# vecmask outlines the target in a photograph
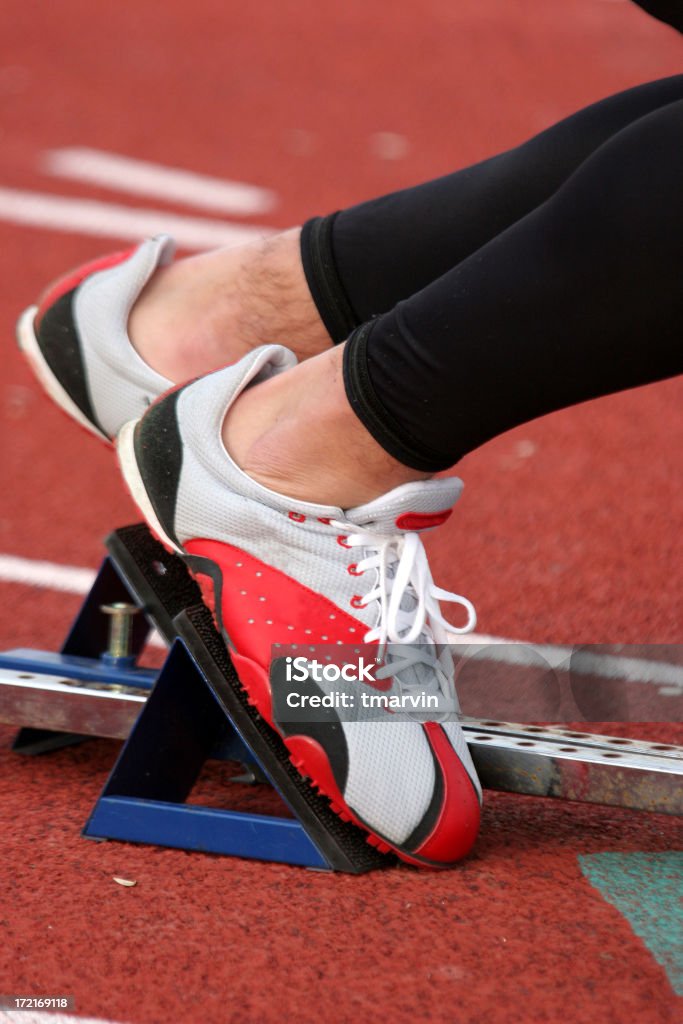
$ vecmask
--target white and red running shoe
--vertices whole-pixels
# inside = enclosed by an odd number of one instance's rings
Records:
[[[18,344],[48,395],[79,424],[105,441],[113,440],[124,423],[141,415],[156,398],[171,387],[172,383],[148,366],[134,349],[127,332],[128,319],[134,303],[156,269],[171,262],[175,248],[174,240],[165,235],[147,240],[133,249],[108,255],[78,268],[56,282],[48,289],[39,305],[26,309],[17,323]]]
[[[418,530],[442,523],[461,490],[460,480],[442,479],[406,484],[363,506],[347,510],[293,500],[261,486],[238,468],[222,445],[221,428],[227,409],[245,387],[291,367],[297,360],[286,348],[272,345],[256,349],[238,363],[189,383],[160,398],[141,419],[125,424],[117,439],[119,460],[127,484],[146,521],[163,542],[186,557],[190,569],[213,578],[216,612],[241,684],[259,713],[282,737],[298,770],[328,797],[337,813],[366,830],[373,845],[396,852],[407,862],[439,867],[454,863],[470,850],[479,828],[481,789],[456,714],[441,722],[388,714],[349,722],[332,710],[316,723],[284,721],[281,700],[272,698],[270,671],[273,644],[309,650],[327,644],[381,643],[401,647],[393,681],[402,691],[437,690],[456,702],[450,652],[439,647],[447,638],[438,598],[456,601],[467,608],[468,622],[461,632],[474,628],[474,610],[468,601],[435,588]]]

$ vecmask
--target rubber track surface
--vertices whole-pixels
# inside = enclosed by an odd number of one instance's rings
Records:
[[[103,740],[32,761],[9,753],[12,729],[0,728],[1,992],[75,993],[78,1014],[140,1024],[393,1019],[398,1022],[636,1021],[650,1024],[680,1021],[681,1007],[665,971],[619,910],[590,884],[577,857],[606,853],[669,853],[681,848],[680,828],[672,819],[505,796],[489,796],[476,852],[458,869],[443,875],[422,874],[403,866],[359,879],[159,849],[84,842],[78,835],[116,754],[117,745]],[[6,0],[0,73],[1,128],[0,187],[192,212],[47,177],[40,169],[44,151],[77,144],[272,188],[280,205],[260,221],[276,228],[451,169],[509,146],[586,103],[624,87],[681,71],[681,38],[628,4],[583,0],[461,0],[457,3],[363,0],[310,6],[279,0],[251,4],[141,0],[133,5],[101,5],[72,0],[48,6]],[[482,632],[543,642],[669,642],[681,640],[680,516],[683,481],[680,464],[681,380],[571,409],[508,434],[468,457],[459,469],[467,484],[462,505],[432,544],[436,579],[476,601]],[[0,223],[0,316],[2,324],[0,553],[95,567],[106,532],[135,518],[109,452],[74,429],[40,397],[13,347],[12,321],[50,279],[75,264],[120,246],[121,241]],[[57,645],[78,605],[78,597],[12,584],[0,585],[0,647]],[[225,801],[225,767],[213,766],[200,785],[200,800]],[[650,726],[639,734],[681,744],[681,728]],[[267,806],[267,794],[248,793],[240,805]],[[117,886],[114,875],[137,880],[134,889]]]

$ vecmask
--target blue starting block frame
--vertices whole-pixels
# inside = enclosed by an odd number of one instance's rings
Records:
[[[199,588],[178,556],[170,555],[142,524],[115,531],[106,539],[109,552],[59,654],[22,649],[0,654],[0,668],[33,675],[59,676],[145,691],[149,693],[84,828],[82,836],[155,845],[299,865],[315,869],[360,873],[392,863],[394,859],[369,846],[365,832],[340,819],[296,771],[280,738],[249,704],[209,611],[202,602]],[[211,758],[242,762],[251,780],[270,782],[294,817],[279,817],[186,803],[206,761]],[[107,647],[108,623],[100,606],[117,601],[132,601],[146,614],[134,617],[131,652],[135,659],[141,653],[152,623],[172,646],[158,674],[131,665],[131,658],[122,658],[119,666],[101,654]],[[92,738],[86,735],[22,727],[12,748],[24,754],[43,753]]]
[[[220,700],[182,640],[176,639],[153,688],[82,833],[85,837],[114,839],[302,865],[323,870],[331,866],[297,818],[276,817],[219,809],[185,803],[206,760],[218,749],[223,758],[242,762],[247,767],[255,765],[267,776],[267,769],[260,763],[221,706]]]

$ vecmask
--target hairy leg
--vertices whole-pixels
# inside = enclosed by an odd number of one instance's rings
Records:
[[[321,353],[372,316],[385,312],[454,267],[549,198],[588,156],[624,127],[652,111],[683,98],[683,75],[630,89],[585,108],[514,149],[431,182],[376,199],[327,218],[318,218],[292,230],[243,247],[218,250],[181,260],[156,273],[133,308],[128,333],[142,358],[164,376],[178,382],[233,362],[258,344],[283,343],[302,360]]]
[[[175,381],[183,381],[221,367],[238,359],[258,345],[275,342],[288,343],[302,360],[323,351],[332,344],[307,287],[299,255],[300,229],[296,228],[246,246],[214,251],[175,262],[155,274],[134,306],[129,321],[129,336],[142,358],[163,376]]]
[[[683,151],[680,146],[683,106],[683,100],[646,116],[617,135],[591,156],[551,199],[437,281],[354,333],[346,344],[242,394],[223,424],[225,446],[246,472],[270,488],[305,500],[347,507],[372,499],[394,486],[449,467],[470,450],[510,428],[535,417],[590,398],[662,379],[683,372],[683,232]]]

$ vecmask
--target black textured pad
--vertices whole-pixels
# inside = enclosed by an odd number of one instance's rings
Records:
[[[289,759],[289,753],[279,737],[249,703],[209,610],[202,602],[199,587],[189,574],[180,557],[168,553],[143,524],[116,530],[106,541],[111,557],[157,627],[169,640],[176,636],[180,637],[204,675],[220,705],[236,725],[242,736],[306,830],[334,869],[354,873],[361,873],[394,862],[394,858],[380,853],[367,842],[367,834],[353,824],[345,822],[331,810],[328,800],[313,789],[299,773]]]
[[[136,596],[141,607],[168,643],[172,642],[176,635],[173,619],[184,609],[202,603],[202,595],[199,586],[189,573],[180,557],[171,553],[153,537],[146,525],[137,524],[117,529],[106,538],[105,543],[111,558],[120,574]]]

